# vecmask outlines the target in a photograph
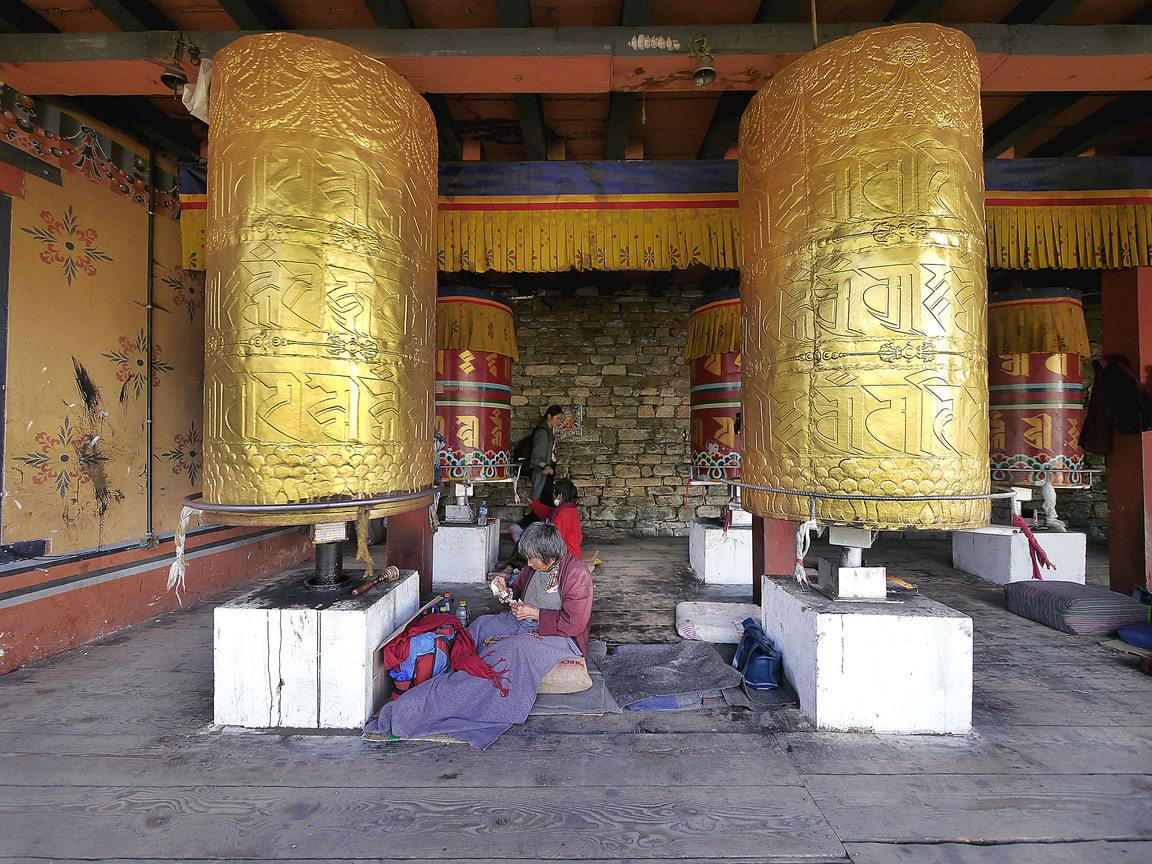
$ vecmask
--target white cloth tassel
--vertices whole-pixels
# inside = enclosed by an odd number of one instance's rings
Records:
[[[799,584],[806,587],[811,585],[804,565],[804,561],[810,546],[810,532],[820,532],[820,526],[814,519],[800,523],[796,536],[796,557],[794,571],[794,577]]]
[[[175,559],[170,567],[165,591],[175,591],[178,604],[182,607],[180,591],[185,588],[186,565],[185,550],[185,541],[189,523],[192,516],[196,511],[189,507],[182,507],[179,522],[174,536],[175,548]]]

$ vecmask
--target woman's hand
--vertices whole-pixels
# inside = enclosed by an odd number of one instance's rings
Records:
[[[539,620],[540,611],[537,607],[518,601],[511,604],[510,610],[518,620]]]
[[[502,594],[508,592],[508,587],[504,576],[498,575],[491,580],[491,583],[498,592]]]

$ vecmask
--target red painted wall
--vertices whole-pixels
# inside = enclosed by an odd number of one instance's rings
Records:
[[[126,627],[180,608],[175,593],[165,591],[168,570],[174,553],[172,540],[151,549],[134,549],[44,567],[0,577],[0,600],[7,592],[38,586],[115,567],[127,570],[163,555],[142,572],[112,578],[0,609],[0,675],[26,664],[68,650]],[[247,529],[229,529],[189,537],[188,554],[208,545],[230,541],[236,544],[188,560],[186,586],[180,598],[185,607],[214,594],[267,576],[310,558],[312,550],[309,534],[304,529],[287,529],[258,535]]]

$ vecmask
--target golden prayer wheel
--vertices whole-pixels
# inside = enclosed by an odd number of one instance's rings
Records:
[[[215,55],[209,148],[205,381],[204,505],[214,520],[237,524],[302,524],[355,518],[358,502],[373,502],[372,516],[424,507],[431,498],[434,363],[436,140],[435,122],[423,98],[386,66],[347,47],[320,39],[276,32],[239,39]],[[344,501],[348,508],[323,510]]]
[[[740,124],[740,200],[743,250],[743,481],[751,486],[843,497],[815,499],[815,517],[822,522],[874,528],[954,529],[986,525],[991,508],[988,499],[954,500],[989,493],[986,305],[987,301],[979,73],[974,45],[963,33],[934,25],[909,24],[870,30],[820,47],[785,69],[754,97]],[[812,499],[800,494],[745,490],[744,505],[759,516],[807,520]]]

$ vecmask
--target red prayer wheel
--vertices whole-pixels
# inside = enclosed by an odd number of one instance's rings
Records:
[[[1083,382],[1080,355],[1066,353],[999,354],[991,361],[989,376],[990,459],[993,480],[1020,485],[1039,485],[1050,479],[1054,487],[1075,488],[1090,486],[1090,475],[1085,472],[1084,453],[1078,444],[1083,418]]]
[[[715,482],[740,479],[740,436],[737,431],[738,416],[741,411],[741,357],[739,351],[704,355],[691,361],[691,418],[692,476],[694,480]]]
[[[447,444],[438,454],[443,476],[447,480],[504,480],[511,476],[511,369],[516,350],[511,308],[486,292],[454,288],[450,293],[443,290],[438,298],[438,335],[435,425]]]

